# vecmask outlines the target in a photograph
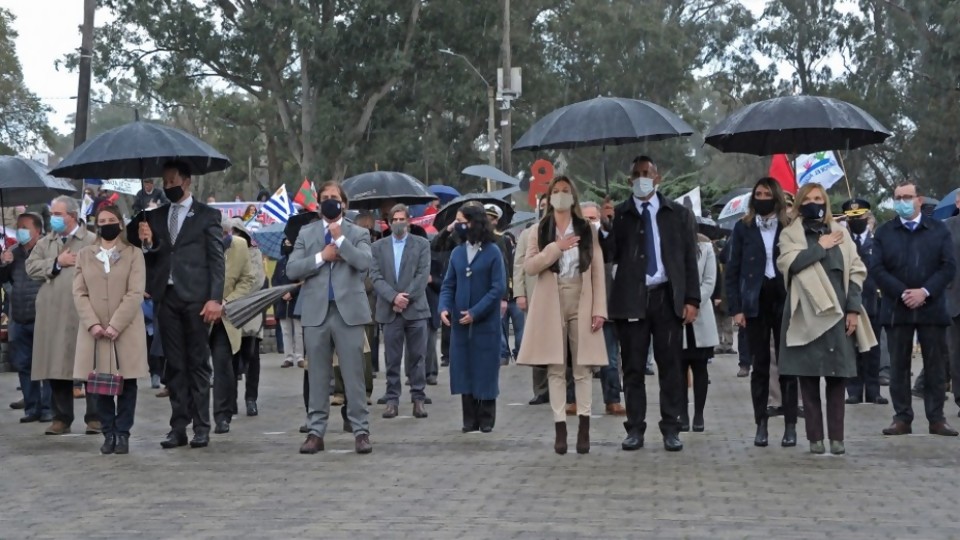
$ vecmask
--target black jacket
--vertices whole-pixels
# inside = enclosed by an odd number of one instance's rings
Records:
[[[872,319],[878,316],[879,298],[879,294],[878,287],[872,272],[868,272],[862,286],[861,300],[862,306],[866,314]],[[864,264],[869,267],[872,256],[874,236],[868,232],[864,241],[858,248],[858,254]]]
[[[725,248],[729,249],[729,258],[725,265],[725,290],[727,297],[727,313],[732,316],[742,312],[747,319],[759,316],[759,300],[761,288],[765,277],[766,261],[766,251],[761,231],[755,223],[746,224],[742,220],[737,222]],[[774,239],[773,261],[779,301],[784,302],[786,294],[783,276],[776,264],[776,259],[780,256],[779,241],[783,226],[779,224]]]
[[[14,261],[8,265],[0,266],[0,283],[10,282],[12,286],[9,297],[9,315],[14,322],[24,324],[34,323],[36,316],[36,296],[44,282],[31,279],[27,274],[25,267],[25,263],[29,253],[24,247],[19,245],[14,248]]]
[[[646,267],[643,222],[633,197],[617,205],[610,229],[601,241],[605,261],[616,264],[617,268],[609,296],[608,315],[609,320],[644,319],[646,315],[647,289],[645,281]],[[674,311],[678,317],[682,318],[685,303],[699,307],[701,301],[699,284],[697,227],[693,212],[658,193],[660,206],[656,219],[660,235],[661,257],[668,280],[672,290]]]
[[[127,239],[133,246],[142,247],[138,233],[139,225],[145,215],[153,234],[153,245],[144,254],[147,271],[146,290],[159,305],[166,291],[168,279],[172,274],[178,296],[187,303],[204,303],[210,300],[222,302],[225,273],[223,235],[220,212],[194,199],[192,205],[179,232],[175,245],[171,245],[168,224],[170,204],[137,215],[127,226]]]
[[[922,217],[917,230],[910,232],[897,217],[881,225],[874,234],[873,247],[868,269],[876,282],[883,297],[880,308],[879,323],[885,326],[898,325],[925,325],[950,326],[951,320],[946,308],[946,290],[956,274],[956,264],[951,235],[943,223],[932,218]],[[931,294],[924,305],[914,310],[909,309],[900,298],[905,289],[924,288]]]
[[[293,314],[293,308],[296,304],[299,294],[299,288],[290,293],[292,297],[290,301],[278,300],[274,305],[274,314],[276,319],[299,318]],[[286,285],[293,283],[286,274],[286,267],[288,256],[284,256],[277,261],[271,281],[271,286],[277,286]]]

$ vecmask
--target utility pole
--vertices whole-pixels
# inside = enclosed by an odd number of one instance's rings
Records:
[[[503,67],[503,92],[501,128],[502,170],[509,175],[513,176],[512,159],[512,142],[511,105],[512,93],[506,92],[513,89],[511,78],[512,67],[510,29],[510,0],[503,0],[504,11],[503,16],[502,45]]]
[[[488,142],[489,164],[491,166],[496,167],[496,115],[495,111],[496,107],[496,90],[492,85],[487,85],[488,103]],[[486,181],[487,192],[493,191],[489,177]]]
[[[84,0],[84,20],[81,28],[82,36],[80,51],[78,92],[75,125],[74,149],[86,141],[89,116],[90,95],[91,89],[94,22],[97,0]]]

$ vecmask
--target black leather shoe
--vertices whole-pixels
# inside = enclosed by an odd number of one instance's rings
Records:
[[[307,425],[306,424],[299,426],[299,432],[302,433],[309,433],[309,429]]]
[[[870,403],[871,403],[879,405],[885,405],[889,404],[889,400],[886,398],[882,396],[878,396],[871,400],[870,399]]]
[[[785,431],[781,443],[781,447],[795,447],[797,443],[796,424],[785,424]]]
[[[186,433],[183,431],[174,430],[169,432],[166,437],[161,443],[162,448],[166,449],[170,449],[187,445],[188,441]]]
[[[643,448],[644,440],[642,434],[637,431],[629,431],[626,438],[622,442],[621,446],[624,451],[634,451]]]
[[[680,432],[690,432],[690,423],[689,416],[683,414],[680,418]]]
[[[762,419],[757,425],[757,430],[755,438],[754,445],[758,447],[768,447],[768,431],[767,426],[768,422],[767,419]]]
[[[193,448],[200,448],[207,447],[209,443],[209,431],[202,431],[200,432],[195,432],[194,437],[190,442],[190,446]]]
[[[116,442],[115,449],[114,453],[120,455],[129,453],[129,435],[116,435]]]
[[[664,435],[663,441],[665,450],[669,452],[677,452],[683,450],[683,445],[679,438],[678,434],[674,433]]]
[[[219,434],[224,434],[230,432],[230,422],[225,420],[221,420],[216,422],[214,433]]]
[[[383,397],[378,398],[377,403],[377,404],[381,405],[385,405],[387,401],[385,396]]]
[[[31,415],[26,415],[20,418],[19,421],[21,423],[28,423],[37,422],[41,420],[41,416],[38,414],[29,414]]]
[[[12,409],[17,410],[21,410],[25,408],[25,402],[22,398],[20,400],[10,403],[9,407]]]
[[[704,432],[705,430],[704,419],[702,415],[695,415],[692,424],[692,432]]]
[[[246,400],[246,415],[249,417],[258,416],[258,409],[257,404],[255,400]]]
[[[537,405],[549,403],[549,398],[548,394],[541,394],[533,397],[528,403],[530,405]]]
[[[424,404],[430,405],[433,404],[432,399],[428,397],[425,397],[424,400]]]
[[[100,448],[100,453],[103,455],[107,455],[114,454],[116,449],[116,440],[115,436],[111,434],[104,435],[105,439],[103,444]]]
[[[863,403],[862,402],[862,401],[859,397],[853,396],[851,396],[846,398],[845,403],[850,405]]]

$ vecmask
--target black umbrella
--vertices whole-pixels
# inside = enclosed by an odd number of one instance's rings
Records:
[[[711,129],[704,141],[725,153],[743,153],[762,156],[778,154],[803,154],[831,150],[848,150],[882,142],[892,134],[872,116],[855,105],[837,99],[815,96],[786,96],[751,104],[733,113]]]
[[[256,317],[279,300],[287,293],[299,288],[301,283],[287,284],[258,290],[248,295],[227,303],[224,309],[224,316],[233,326],[239,328]]]
[[[486,193],[473,193],[456,198],[445,205],[438,211],[434,219],[433,224],[437,231],[441,231],[455,220],[457,212],[461,206],[470,201],[476,201],[482,205],[491,204],[495,204],[503,211],[503,215],[498,221],[498,230],[504,230],[508,228],[512,222],[515,211],[511,204],[499,198],[493,197]]]
[[[404,173],[388,171],[376,171],[361,174],[347,179],[343,182],[342,186],[349,199],[349,206],[354,209],[362,209],[379,210],[383,201],[388,200],[408,205],[425,204],[438,198],[426,188],[427,187],[414,177]]]
[[[192,173],[200,175],[224,170],[231,165],[228,158],[201,140],[179,129],[148,122],[137,121],[105,132],[87,141],[75,149],[50,173],[55,176],[78,179],[91,178],[136,178],[141,179],[161,176],[164,163],[175,159],[189,163]]]
[[[51,176],[43,165],[33,160],[14,156],[0,156],[0,207],[7,205],[24,205],[49,202],[53,198],[59,195],[76,195],[76,189],[67,181]]]
[[[295,244],[300,231],[304,226],[321,219],[319,213],[312,211],[307,211],[290,216],[283,229],[283,235],[291,244]],[[345,215],[346,220],[352,223],[360,213],[356,210],[348,209]]]

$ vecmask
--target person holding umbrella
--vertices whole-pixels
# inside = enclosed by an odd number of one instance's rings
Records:
[[[746,336],[751,357],[751,393],[756,429],[754,446],[768,447],[768,407],[771,355],[769,343],[773,338],[778,358],[780,353],[781,323],[786,292],[783,276],[776,263],[779,253],[780,234],[787,223],[787,208],[781,186],[774,178],[764,177],[755,182],[749,201],[747,213],[735,225],[728,243],[729,255],[725,268],[725,274],[728,311],[733,314],[733,321]],[[796,424],[798,415],[797,378],[783,375],[779,378],[786,428],[780,445],[787,447],[796,446]]]
[[[167,161],[163,167],[164,193],[171,203],[152,211],[139,214],[127,226],[127,238],[130,243],[143,249],[147,267],[147,291],[158,307],[158,319],[166,362],[166,372],[171,408],[170,431],[160,445],[166,449],[184,446],[188,443],[186,429],[192,422],[194,435],[189,444],[194,448],[208,447],[210,426],[210,365],[209,326],[221,318],[225,274],[223,238],[220,212],[194,199],[191,192],[192,180],[190,164],[182,161]]]

